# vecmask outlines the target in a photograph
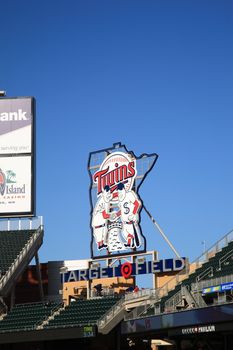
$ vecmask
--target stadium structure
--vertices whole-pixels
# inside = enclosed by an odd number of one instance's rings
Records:
[[[194,261],[190,262],[185,257],[180,257],[166,236],[161,232],[175,254],[175,259],[158,259],[157,251],[146,251],[146,243],[140,225],[140,210],[146,210],[137,191],[145,176],[153,166],[157,158],[156,154],[137,157],[120,144],[116,144],[111,148],[91,153],[89,160],[89,172],[91,181],[90,194],[92,211],[91,226],[91,258],[86,260],[39,262],[39,249],[43,243],[44,227],[42,218],[35,215],[33,183],[24,178],[23,183],[17,183],[17,175],[23,163],[34,164],[34,147],[18,146],[18,154],[11,138],[7,138],[7,148],[0,147],[0,194],[1,198],[0,245],[0,349],[6,350],[11,349],[39,350],[65,348],[102,350],[135,349],[173,349],[222,350],[233,349],[233,231],[226,234]],[[32,124],[28,123],[27,112],[17,103],[22,103],[21,99],[15,99],[7,105],[7,99],[0,99],[1,114],[16,122],[20,114],[25,123],[13,130],[15,139],[15,133],[24,131],[29,129],[30,141],[32,146]],[[136,284],[137,274],[151,273],[153,277],[153,289],[138,288]],[[15,188],[15,201],[6,193]],[[136,171],[136,161],[146,167]],[[124,208],[128,214],[133,213],[127,221],[124,217]],[[101,216],[94,220],[93,216],[98,214],[101,207]],[[14,101],[21,112],[15,113]],[[23,98],[31,105],[32,98]],[[30,178],[33,167],[29,166],[25,171],[30,168]],[[30,264],[35,257],[35,266]],[[11,161],[15,157],[16,167]],[[104,225],[100,220],[104,219]]]

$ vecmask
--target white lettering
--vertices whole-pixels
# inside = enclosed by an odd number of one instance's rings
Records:
[[[77,281],[77,277],[75,271],[70,271],[70,274],[67,282],[70,282]]]
[[[114,278],[116,275],[116,270],[117,266],[113,266],[112,269],[112,273]]]
[[[89,271],[89,275],[90,279],[97,279],[98,277],[98,269],[94,268],[91,268]]]
[[[65,281],[65,274],[63,273],[61,273],[62,277],[61,275],[62,283],[63,285]]]
[[[1,113],[0,116],[0,121],[8,121],[8,113],[4,112],[6,113]]]
[[[181,271],[185,266],[185,259],[181,259],[183,258],[179,259],[173,259],[173,270],[176,271]]]
[[[107,268],[100,268],[100,278],[108,277]]]
[[[7,121],[24,121],[28,120],[27,115],[26,117],[27,112],[23,111],[22,109],[18,109],[18,111],[16,112],[4,112],[0,113],[0,121],[4,122]]]
[[[182,329],[182,334],[189,334],[202,333],[211,332],[215,332],[215,325],[211,325],[207,326],[202,326],[187,328]]]
[[[143,263],[137,262],[135,264],[136,269],[134,270],[136,270],[136,274],[140,274],[140,272],[144,264],[144,261]]]
[[[18,120],[18,113],[16,112],[10,112],[9,115],[9,119],[8,117],[9,121],[15,120]]]
[[[172,271],[172,268],[167,268],[166,265],[166,260],[163,260],[163,272],[168,272]],[[174,263],[174,258],[173,261]]]
[[[159,267],[159,261],[155,260],[156,261],[152,261],[151,266],[152,267],[151,269],[152,271],[150,272],[155,273],[161,272],[161,269]]]
[[[88,270],[79,270],[79,278],[80,282],[82,280],[88,280],[87,275]]]
[[[17,120],[28,120],[28,118],[26,116],[26,112],[23,112],[22,109],[20,109],[18,110],[19,116],[18,117],[19,119]]]

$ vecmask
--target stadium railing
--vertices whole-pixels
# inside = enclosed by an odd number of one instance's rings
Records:
[[[32,234],[26,243],[22,248],[18,255],[16,255],[6,272],[0,277],[0,290],[2,294],[4,288],[22,262],[27,256],[31,250],[33,246],[42,239],[43,232],[42,217],[38,217],[38,218],[23,220],[23,225],[20,218],[18,221],[15,218],[13,221],[9,220],[0,220],[0,228],[4,227],[4,222],[7,227],[7,231],[11,232],[12,231],[16,231],[14,226],[18,223],[17,227],[19,231],[30,231]],[[14,230],[11,229],[14,228]]]
[[[209,266],[203,271],[201,271],[201,266],[205,267],[210,260],[214,258],[216,254],[222,251],[224,247],[227,247],[229,243],[233,241],[233,230],[231,230],[200,256],[193,261],[192,263],[187,265],[184,270],[180,272],[174,277],[170,279],[167,283],[160,288],[153,291],[154,298],[151,303],[152,304],[146,306],[142,313],[141,308],[136,308],[130,314],[126,315],[126,319],[130,319],[135,318],[144,317],[147,311],[151,314],[157,314],[165,311],[161,309],[159,303],[163,298],[166,303],[166,296],[168,296],[168,293],[173,291],[174,293],[171,297],[181,302],[182,293],[181,286],[183,281],[187,280],[192,275],[196,283],[200,282],[206,277],[210,277],[213,272],[213,267]],[[186,294],[190,294],[191,284],[187,287]],[[134,297],[133,293],[129,293],[127,297],[129,299]],[[231,255],[227,252],[225,255],[229,257],[233,256],[233,252]],[[200,274],[196,276],[195,273],[199,268]],[[201,302],[200,305],[202,307],[206,304]],[[189,275],[189,269],[191,265],[192,269]],[[176,290],[176,286],[180,286],[179,290]],[[189,282],[193,282],[191,277]],[[217,264],[219,263],[219,259],[217,259]],[[192,295],[189,295],[191,300]]]

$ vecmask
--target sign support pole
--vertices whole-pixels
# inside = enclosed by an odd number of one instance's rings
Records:
[[[163,231],[159,225],[155,220],[151,214],[150,213],[145,206],[144,204],[143,207],[145,211],[149,217],[152,221],[153,223],[157,228],[162,236],[168,244],[172,250],[178,258],[181,258],[180,254],[177,251],[172,244]]]

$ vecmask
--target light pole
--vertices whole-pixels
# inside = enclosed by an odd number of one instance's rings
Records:
[[[203,253],[205,253],[206,249],[206,243],[204,239],[201,243],[203,246]]]

